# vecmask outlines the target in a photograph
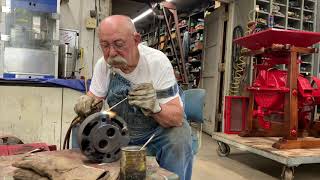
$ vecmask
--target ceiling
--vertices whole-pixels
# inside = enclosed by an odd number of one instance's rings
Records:
[[[148,8],[147,4],[139,2],[137,2],[130,0],[113,0],[112,3],[112,13],[113,15],[117,14],[121,14],[126,15],[132,18],[133,18],[138,14],[142,13],[144,10]]]
[[[148,4],[148,2],[156,2],[165,1],[163,0],[112,0],[112,14],[114,15],[119,14],[126,15],[132,18],[132,19],[136,17],[145,11],[150,8]],[[214,2],[211,0],[174,0],[175,4],[177,5],[178,13],[183,14],[189,14],[193,11],[200,11],[202,8],[207,7],[209,2]],[[135,25],[138,31],[141,32],[144,30],[148,31],[149,27],[153,24],[154,20],[154,15],[150,14],[139,21],[135,23]]]
[[[132,0],[112,0],[112,14],[114,15],[119,14],[126,15],[132,18],[132,19],[136,17],[140,14],[149,9],[149,6],[145,3],[139,2]],[[148,16],[139,21],[135,23],[137,29],[141,31],[143,29],[147,28],[153,21],[153,15],[148,15]]]

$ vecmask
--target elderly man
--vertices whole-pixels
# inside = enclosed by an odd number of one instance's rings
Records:
[[[75,107],[76,114],[87,115],[90,110],[91,104],[97,100],[106,99],[109,106],[112,106],[128,96],[128,100],[122,103],[113,109],[119,115],[128,123],[130,139],[130,144],[135,145],[140,145],[145,143],[152,134],[156,135],[147,147],[148,152],[154,153],[160,166],[179,175],[180,179],[191,179],[193,155],[191,143],[191,129],[184,117],[183,106],[174,74],[173,68],[168,59],[162,52],[140,44],[141,36],[136,30],[130,18],[120,15],[116,15],[108,17],[101,22],[99,29],[99,39],[101,48],[103,52],[103,57],[97,61],[94,70],[90,91],[85,95],[80,97]]]

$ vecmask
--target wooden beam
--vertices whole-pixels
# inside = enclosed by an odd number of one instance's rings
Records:
[[[292,47],[292,51],[296,51],[298,53],[307,54],[318,53],[318,49],[316,48],[312,48],[298,47]]]
[[[290,140],[295,140],[297,139],[298,131],[298,91],[297,87],[298,71],[297,61],[298,53],[295,51],[291,51],[290,59],[290,63],[288,67],[288,74],[287,85],[289,89],[290,87],[290,93],[286,94],[285,97],[285,114],[284,119],[286,135],[284,138]]]
[[[300,138],[296,140],[290,140],[283,138],[278,141],[272,145],[274,148],[281,149],[303,149],[316,148],[320,148],[320,141],[318,138],[308,137],[306,138]]]

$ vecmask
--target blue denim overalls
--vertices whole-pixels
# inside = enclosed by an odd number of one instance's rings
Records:
[[[116,113],[124,119],[128,124],[131,145],[139,145],[144,144],[153,133],[156,135],[147,147],[148,152],[154,154],[160,166],[179,175],[181,180],[191,180],[193,158],[191,134],[191,128],[185,119],[182,127],[163,128],[151,117],[145,116],[139,108],[128,104],[128,101],[125,101],[113,109]],[[126,97],[127,97],[128,93],[131,88],[131,83],[119,74],[115,73],[111,73],[111,77],[109,85],[109,89],[107,95],[107,101],[110,107],[111,107]]]

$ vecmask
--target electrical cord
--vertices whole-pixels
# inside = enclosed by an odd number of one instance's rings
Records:
[[[69,127],[66,133],[63,144],[63,149],[69,149],[70,139],[71,132],[74,127],[78,124],[80,123],[81,124],[84,119],[85,118],[83,118],[78,115],[71,121],[71,122]],[[98,107],[99,104],[103,102],[102,100],[101,100],[96,103],[92,105],[92,109],[91,112],[97,111]]]
[[[78,124],[81,124],[84,120],[86,118],[80,117],[78,114],[71,122],[71,123],[67,131],[65,136],[63,145],[63,149],[69,149],[70,139],[71,132],[74,127]],[[102,104],[105,105],[104,100],[101,100],[95,103],[91,106],[92,108],[89,114],[91,114],[93,112],[97,112],[99,110],[98,106],[100,103],[104,103]],[[122,103],[129,98],[126,97],[111,107],[107,109],[104,110],[105,111],[110,111],[115,107]],[[104,109],[104,107],[102,108]]]

